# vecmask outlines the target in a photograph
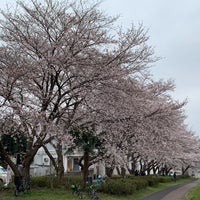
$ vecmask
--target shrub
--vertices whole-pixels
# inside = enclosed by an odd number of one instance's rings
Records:
[[[61,185],[58,180],[57,177],[44,176],[41,176],[37,177],[32,177],[31,180],[31,187],[42,187],[51,188],[49,187],[59,188]]]
[[[187,175],[178,175],[177,177],[178,179],[182,179],[189,178],[191,176]]]
[[[43,188],[41,187],[48,188],[57,188],[66,187],[64,188],[69,189],[72,184],[81,185],[82,183],[82,177],[80,176],[65,176],[62,180],[62,182],[60,182],[56,176],[40,176],[36,177],[32,177],[31,180],[31,187],[38,187]]]
[[[0,182],[0,191],[3,190],[4,186],[3,182]]]
[[[74,175],[73,176],[71,175],[69,176],[65,176],[63,179],[63,185],[67,188],[65,189],[70,189],[71,185],[73,184],[78,185],[82,185],[83,181],[82,180],[82,176]]]
[[[171,182],[172,178],[171,176],[159,176],[157,177],[159,181],[159,183],[164,183]]]
[[[38,177],[32,177],[31,180],[31,187],[49,187],[48,183],[49,181],[49,177],[45,176],[40,176]]]
[[[120,179],[111,179],[107,182],[106,183],[102,183],[102,186],[101,184],[100,189],[102,192],[114,195],[130,195],[134,193],[136,189],[136,186],[132,183],[133,182],[127,179],[122,179],[122,178]]]
[[[114,176],[114,178],[111,178],[101,184],[101,185],[98,189],[98,191],[109,194],[118,195],[129,195],[133,194],[136,190],[139,190],[144,189],[149,186],[153,186],[159,183],[163,183],[170,182],[172,181],[172,177],[168,176],[129,176],[126,178],[122,178],[118,176]],[[58,181],[57,177],[48,176],[34,177],[31,178],[31,187],[38,187],[55,188],[64,187],[68,190],[70,190],[72,184],[80,185],[81,187],[82,183],[82,176],[78,175],[68,175],[64,177],[62,182]],[[187,178],[188,176],[184,177],[180,176],[177,178]],[[85,189],[87,190],[87,186]],[[0,188],[1,190],[1,185]]]
[[[14,190],[15,187],[14,183],[11,182],[7,185],[5,185],[5,183],[0,182],[0,191],[3,190]]]
[[[136,190],[140,190],[146,188],[148,185],[148,181],[143,178],[145,177],[137,177],[136,179],[132,179],[133,184],[137,185],[136,186]]]
[[[147,176],[143,178],[148,182],[148,186],[153,186],[159,183],[159,179],[157,177],[153,176]]]

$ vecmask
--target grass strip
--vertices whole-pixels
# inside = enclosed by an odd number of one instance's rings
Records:
[[[65,189],[56,189],[52,190],[48,188],[44,188],[40,189],[32,188],[34,189],[31,189],[30,193],[23,192],[19,193],[19,197],[24,199],[27,200],[77,200],[77,196],[73,195],[72,192]],[[136,191],[133,195],[127,196],[122,196],[110,195],[99,193],[98,194],[99,198],[105,200],[138,200],[145,196],[171,186],[186,182],[191,180],[191,178],[186,178],[188,179],[181,179],[176,182],[177,183],[174,182],[160,183],[151,187],[148,187],[144,189]],[[5,190],[0,192],[1,199],[2,198],[13,198],[15,193],[11,190]],[[83,193],[83,199],[88,200],[90,199],[87,194],[88,193]],[[189,198],[185,200],[197,200],[195,199]],[[197,191],[199,195],[196,196],[200,197],[200,191]],[[200,184],[199,187],[200,189]]]

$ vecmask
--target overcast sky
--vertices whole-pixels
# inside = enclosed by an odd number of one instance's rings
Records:
[[[128,28],[133,22],[136,25],[143,22],[143,26],[150,30],[148,33],[150,37],[149,42],[151,45],[155,47],[155,55],[163,58],[154,65],[151,71],[155,80],[162,79],[166,80],[170,79],[174,80],[176,87],[173,95],[176,100],[182,100],[187,99],[188,103],[185,109],[187,117],[187,125],[200,136],[200,125],[199,121],[200,107],[200,53],[200,0],[121,0],[104,0],[100,7],[111,16],[120,14],[118,24]],[[14,4],[16,0],[0,0],[0,8],[4,10],[6,3]]]
[[[187,125],[200,136],[200,90],[200,14],[200,0],[122,0],[104,0],[102,7],[108,14],[113,15],[120,14],[119,23],[127,28],[132,23],[136,24],[141,23],[149,30],[150,44],[155,47],[155,55],[159,56],[163,58],[155,64],[151,71],[155,80],[162,79],[166,80],[170,79],[174,80],[176,87],[173,95],[175,100],[182,100],[187,99],[188,103],[185,109],[187,117]]]

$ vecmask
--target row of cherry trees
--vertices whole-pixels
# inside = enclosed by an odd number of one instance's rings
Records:
[[[164,169],[166,175],[172,169],[179,167],[179,168],[183,167],[183,171],[195,164],[195,162],[199,160],[198,150],[199,152],[199,142],[197,137],[190,131],[189,131],[184,123],[185,117],[183,108],[186,102],[181,103],[174,101],[166,92],[173,86],[170,82],[166,83],[149,83],[135,87],[133,86],[131,80],[131,88],[126,85],[123,90],[121,95],[112,96],[114,92],[110,93],[108,98],[114,100],[112,104],[115,104],[115,114],[116,119],[108,121],[102,124],[104,130],[107,130],[106,141],[107,149],[112,149],[109,153],[107,163],[113,170],[117,163],[120,168],[128,168],[130,173],[134,173],[138,162],[141,162],[141,172],[149,172],[153,169],[155,173]],[[106,104],[107,100],[105,96],[101,107]],[[108,112],[109,107],[104,111],[110,114],[112,111]],[[134,165],[129,168],[131,161]]]
[[[178,166],[185,169],[193,165],[199,158],[198,154],[199,146],[198,138],[188,129],[184,122],[185,118],[184,109],[186,102],[175,101],[169,93],[174,90],[174,84],[169,81],[161,81],[155,82],[150,75],[150,65],[156,61],[152,47],[148,45],[148,35],[141,24],[137,28],[133,25],[127,30],[117,28],[114,23],[118,18],[107,16],[98,9],[99,3],[91,3],[83,1],[63,1],[45,0],[41,1],[31,0],[29,4],[19,1],[16,11],[1,11],[3,18],[0,22],[0,37],[1,41],[0,52],[0,99],[1,135],[8,134],[15,139],[22,132],[26,138],[26,150],[22,156],[24,175],[28,175],[30,166],[39,148],[43,147],[52,160],[59,178],[63,176],[64,172],[62,152],[63,144],[72,147],[77,145],[71,132],[74,128],[85,127],[91,129],[93,134],[101,143],[101,151],[86,151],[84,165],[86,178],[89,165],[100,160],[104,160],[108,175],[117,167],[120,173],[126,167],[131,174],[135,169],[135,163],[140,162],[142,171],[159,170],[164,168],[168,170]],[[12,168],[16,176],[21,174],[0,140],[0,155]],[[45,145],[50,143],[56,149],[58,160],[54,161]],[[133,163],[131,168],[129,162]]]

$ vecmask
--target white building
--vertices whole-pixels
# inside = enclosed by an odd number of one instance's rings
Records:
[[[50,159],[43,148],[40,148],[34,158],[34,160],[31,166],[30,170],[30,174],[33,176],[41,176],[53,174],[55,173],[54,168]],[[73,150],[73,152],[66,152],[66,150],[63,150],[63,158],[64,172],[67,173],[77,173],[81,172],[81,169],[78,162],[79,162],[80,157],[82,156],[82,152],[81,152],[77,150]],[[100,163],[92,165],[89,169],[90,175],[93,176],[94,174],[97,175],[102,174],[100,175],[105,175],[105,168],[103,164],[101,163]],[[48,145],[47,147],[52,156],[56,159],[57,157],[57,155],[55,151],[52,147]]]

